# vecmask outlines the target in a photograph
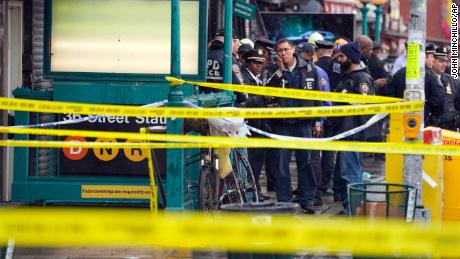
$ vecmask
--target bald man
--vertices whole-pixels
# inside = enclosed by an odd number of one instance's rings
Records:
[[[367,65],[367,60],[371,57],[373,48],[373,42],[369,37],[364,35],[359,35],[355,40],[355,42],[358,42],[360,46],[361,51],[363,56],[363,60]]]

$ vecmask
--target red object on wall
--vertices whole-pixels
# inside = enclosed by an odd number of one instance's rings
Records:
[[[341,0],[324,0],[324,9],[325,13],[345,14],[352,14],[353,12],[354,6],[353,1]]]

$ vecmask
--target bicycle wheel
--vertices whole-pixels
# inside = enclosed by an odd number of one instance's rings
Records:
[[[246,200],[249,201],[249,197],[252,197],[253,202],[259,202],[258,192],[257,190],[257,186],[253,172],[248,159],[245,153],[238,149],[235,150],[236,155],[238,175],[242,175],[240,171],[245,170],[246,174],[246,178],[242,182],[244,193],[246,197]]]
[[[218,172],[212,168],[207,166],[203,166],[201,170],[199,182],[199,210],[212,211],[217,210],[219,202],[219,179]]]
[[[225,204],[240,203],[245,203],[244,199],[242,195],[242,191],[243,191],[237,182],[237,178],[235,176],[234,171],[227,176],[223,179],[221,181],[221,188],[222,192],[219,199],[219,205]]]

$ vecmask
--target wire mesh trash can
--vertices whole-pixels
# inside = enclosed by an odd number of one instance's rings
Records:
[[[355,216],[371,217],[398,218],[405,219],[409,222],[413,221],[415,213],[415,207],[417,192],[415,187],[407,185],[383,183],[359,183],[348,185],[348,193],[350,205],[350,215]]]
[[[267,202],[254,203],[234,204],[230,204],[222,205],[221,208],[222,211],[233,212],[248,212],[253,213],[257,215],[264,216],[268,216],[272,214],[291,214],[296,215],[300,213],[300,206],[296,203],[283,202],[265,201]],[[228,259],[290,259],[294,257],[292,255],[280,254],[273,254],[251,253],[236,253],[232,252],[227,254]]]

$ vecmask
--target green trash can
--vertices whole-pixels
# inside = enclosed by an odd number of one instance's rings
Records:
[[[254,203],[234,204],[230,204],[222,205],[221,208],[222,211],[233,212],[247,212],[254,213],[258,215],[285,214],[299,215],[300,211],[300,206],[296,203],[283,202],[265,201],[267,202]],[[293,255],[279,254],[273,254],[251,253],[240,253],[230,252],[226,254],[228,259],[289,259],[293,258]]]
[[[404,219],[408,222],[412,222],[414,218],[417,193],[417,189],[415,187],[408,185],[385,183],[358,183],[348,185],[348,194],[350,205],[350,216],[357,216],[375,218],[379,217],[388,218],[397,218]]]

